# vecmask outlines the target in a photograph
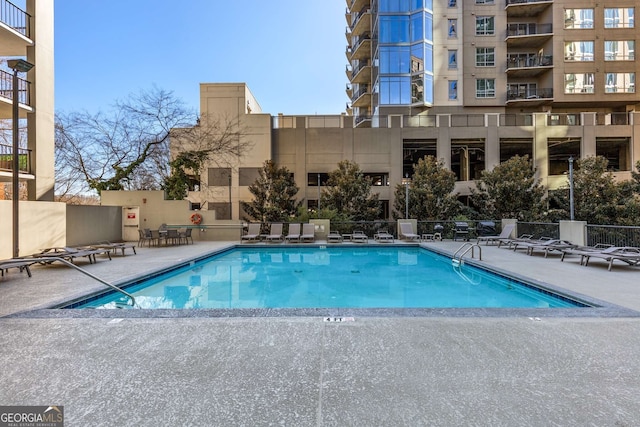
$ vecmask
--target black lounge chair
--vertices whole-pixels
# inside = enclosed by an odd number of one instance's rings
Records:
[[[7,273],[9,268],[17,268],[21,271],[26,271],[29,277],[33,277],[30,270],[30,266],[36,262],[30,259],[13,258],[6,260],[0,260],[0,273],[3,278],[6,271]]]

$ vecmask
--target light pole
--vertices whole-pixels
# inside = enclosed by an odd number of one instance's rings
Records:
[[[409,178],[408,173],[407,174],[406,172],[405,177],[402,181],[402,182],[405,186],[405,219],[408,219],[409,201],[409,185],[411,181]]]
[[[570,156],[569,160],[568,158],[569,164],[569,186],[570,192],[569,196],[570,200],[570,220],[573,221],[574,219],[574,194],[573,171],[573,164],[574,160],[572,156]]]
[[[321,182],[321,174],[319,173],[318,172],[317,177],[318,192],[318,196],[317,209],[318,213],[320,212],[320,208],[321,190],[320,186]]]
[[[12,194],[13,238],[13,258],[19,257],[19,169],[20,165],[19,158],[19,85],[18,72],[28,72],[34,65],[22,59],[7,60],[7,65],[14,70],[13,78],[12,121],[12,127],[13,131],[12,140],[13,163],[12,168]]]

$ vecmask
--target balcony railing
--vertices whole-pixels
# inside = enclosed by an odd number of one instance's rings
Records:
[[[507,100],[533,100],[543,98],[553,98],[553,88],[530,88],[525,91],[507,91]]]
[[[31,16],[27,13],[7,0],[0,0],[0,21],[27,37],[30,38],[30,26]]]
[[[507,69],[514,68],[539,67],[549,66],[553,65],[553,60],[551,55],[525,54],[513,54],[507,56]]]
[[[13,147],[9,145],[0,144],[0,170],[9,171],[13,171]],[[18,154],[19,168],[19,172],[31,174],[32,173],[31,160],[31,150],[23,148],[19,148]]]
[[[548,34],[552,33],[552,24],[521,23],[513,23],[507,25],[507,37],[522,36],[531,36],[544,34]]]
[[[0,96],[13,100],[13,75],[5,71],[0,70]],[[18,78],[18,99],[19,103],[30,106],[30,82],[21,78]]]
[[[630,123],[629,117],[629,113],[625,112],[615,112],[611,113],[596,113],[596,125],[629,125]]]
[[[506,5],[520,4],[533,3],[548,2],[552,2],[552,0],[506,0]]]

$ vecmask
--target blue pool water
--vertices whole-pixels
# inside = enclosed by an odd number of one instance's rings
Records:
[[[450,259],[418,247],[311,247],[237,248],[127,288],[135,296],[138,306],[149,309],[222,308],[474,308],[490,307],[535,308],[575,307],[581,304],[541,291],[534,287],[469,265],[454,269]],[[74,308],[114,308],[129,301],[119,293],[112,293]]]

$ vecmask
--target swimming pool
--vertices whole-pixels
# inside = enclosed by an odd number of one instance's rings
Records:
[[[126,287],[127,292],[133,294],[139,307],[149,309],[233,309],[298,308],[552,308],[585,307],[582,303],[522,281],[466,264],[459,268],[452,267],[451,259],[419,247],[381,246],[282,247],[238,247],[192,264]],[[69,308],[118,308],[128,303],[128,298],[118,293],[110,293],[73,306]]]

